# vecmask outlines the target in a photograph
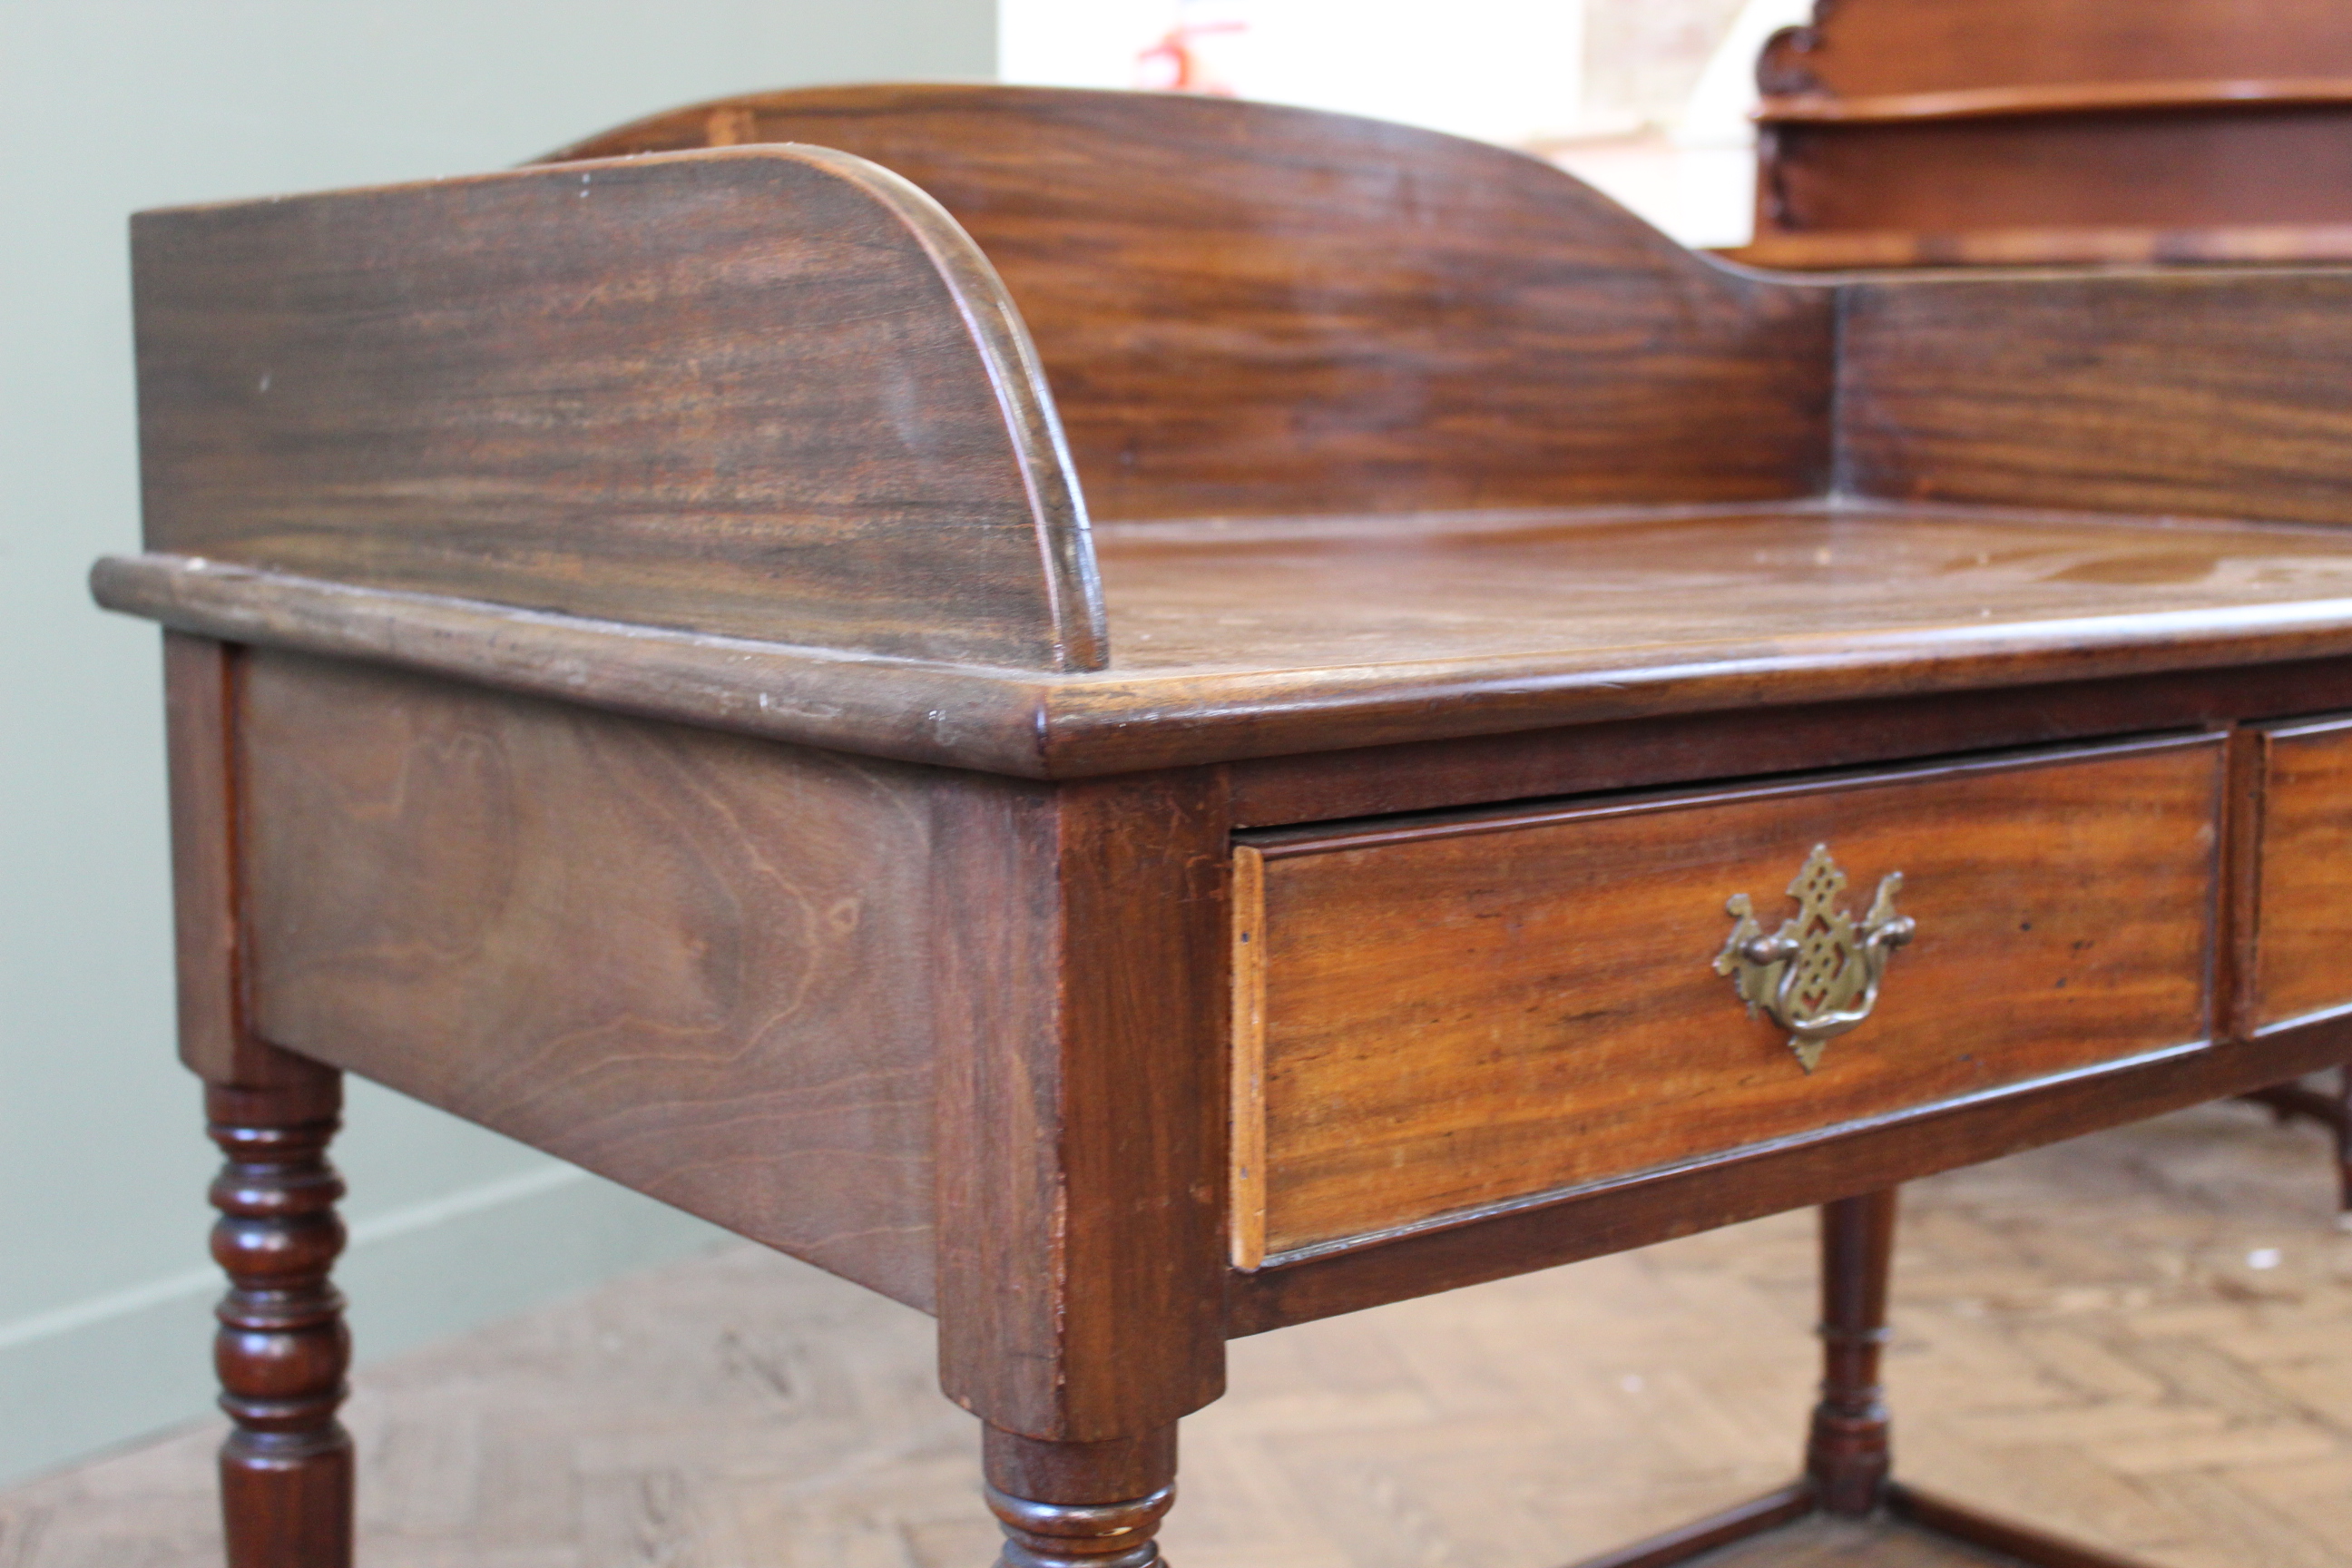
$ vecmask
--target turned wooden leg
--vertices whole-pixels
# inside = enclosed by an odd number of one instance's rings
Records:
[[[999,1568],[1144,1568],[1162,1563],[1154,1537],[1174,1495],[1176,1427],[1171,1424],[1142,1437],[1091,1443],[1050,1442],[1025,1437],[991,1426],[985,1427],[984,1456],[988,1501],[1007,1538]]]
[[[2006,1561],[2045,1568],[2147,1568],[2142,1564],[2022,1526],[1890,1479],[1889,1419],[1879,1379],[1896,1205],[1895,1188],[1824,1205],[1821,1211],[1824,1375],[1811,1425],[1804,1480],[1580,1563],[1577,1568],[1670,1568],[1696,1562],[1723,1547],[1824,1514],[1860,1519],[1878,1514],[1872,1541],[1890,1542],[1906,1533],[1946,1538],[1980,1547]],[[1817,1538],[1807,1548],[1755,1561],[1827,1562]],[[1897,1542],[1884,1561],[1927,1561]]]
[[[1879,1380],[1897,1193],[1892,1188],[1825,1205],[1822,1210],[1822,1276],[1824,1368],[1821,1396],[1812,1415],[1807,1451],[1807,1471],[1818,1490],[1822,1509],[1835,1515],[1860,1516],[1874,1512],[1881,1499],[1890,1467],[1889,1418]]]
[[[211,1246],[232,1287],[219,1307],[215,1356],[224,1407],[236,1425],[219,1457],[229,1568],[348,1568],[352,1555],[352,1448],[335,1414],[344,1397],[349,1346],[341,1298],[328,1278],[345,1235],[333,1206],[345,1189],[324,1155],[338,1125],[340,1075],[320,1068],[316,1077],[279,1089],[207,1088],[208,1131],[228,1160],[210,1191],[219,1214]]]

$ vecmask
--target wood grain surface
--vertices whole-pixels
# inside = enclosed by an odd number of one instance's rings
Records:
[[[1033,776],[1074,776],[1696,712],[1919,695],[2325,658],[2352,652],[2352,537],[2329,529],[2157,521],[1849,501],[1769,510],[1549,512],[1396,521],[1127,525],[1099,536],[1114,637],[1110,668],[1060,677],[873,659],[552,616],[154,556],[103,562],[93,578],[101,602],[210,635],[408,666],[501,687],[839,749]],[[1895,461],[2000,455],[1968,439],[1969,408],[2053,473],[2089,475],[2093,459],[2033,424],[2032,400],[1937,402],[1927,385],[1904,384],[1879,397],[1896,413],[1911,401],[1951,423],[1914,435],[1879,426],[1873,476],[1896,481]],[[2325,485],[2297,482],[2295,462],[2336,462],[2316,384],[2302,429],[2283,406],[2248,416],[2282,432],[2225,458],[2214,436],[2160,437],[2173,426],[2154,411],[2143,445],[2151,468],[2221,477],[2273,454],[2268,482],[2324,510]],[[2101,399],[2137,395],[2112,384],[2048,405],[2049,425],[2107,419]]]
[[[243,854],[254,1019],[265,1038],[362,1074],[917,1305],[932,1301],[931,1038],[921,945],[929,920],[928,779],[919,770],[651,724],[346,665],[257,653],[249,661],[239,748],[249,793]]]
[[[2337,337],[2352,284],[2325,274],[1843,283],[1835,366],[1819,289],[1738,276],[1691,258],[1548,168],[1493,149],[1345,117],[1166,96],[930,86],[824,89],[738,100],[643,123],[565,153],[644,152],[601,173],[592,160],[436,185],[156,215],[142,226],[154,555],[100,566],[100,600],[205,636],[352,657],[807,744],[1038,777],[1082,776],[1696,712],[1917,696],[2352,653],[2352,541],[2285,524],[2347,521]],[[1107,512],[1097,590],[1039,380],[1021,370],[1019,326],[952,221],[897,177],[829,153],[739,143],[789,133],[854,143],[929,184],[1007,269],[1071,419],[1077,465]],[[790,550],[737,523],[786,491],[810,501]],[[726,356],[636,353],[682,319],[727,339]],[[843,285],[844,257],[831,213],[897,258]],[[711,396],[813,365],[784,403]],[[423,278],[436,309],[348,314]],[[910,435],[882,416],[894,386],[933,422]],[[944,518],[977,495],[995,508],[984,528]],[[338,244],[394,260],[334,272]],[[676,267],[674,234],[692,231],[697,266]],[[546,553],[551,527],[586,554]]]
[[[1003,1433],[1079,1445],[1145,1437],[1213,1400],[1224,1390],[1226,914],[1226,825],[1217,777],[1208,770],[1043,787],[973,776],[936,798],[937,915],[929,936],[940,1060],[940,1382],[950,1396]]]
[[[2079,696],[2093,682],[2197,680],[2211,724],[2296,710],[2352,657],[2352,538],[2345,532],[2333,322],[2352,300],[2329,277],[1930,283],[1781,285],[1696,261],[1538,164],[1465,143],[1307,112],[1166,98],[934,88],[732,100],[643,132],[723,144],[425,185],[149,216],[138,260],[152,554],[100,571],[103,595],[248,652],[175,643],[202,1022],[194,1055],[357,1069],[937,1313],[942,1385],[987,1424],[993,1504],[1022,1549],[1083,1557],[1157,1527],[1177,1419],[1223,1391],[1225,1339],[1850,1194],[2343,1058],[2352,1016],[2211,1039],[2263,909],[2218,841],[2253,747],[2220,733],[1633,796],[1254,832],[1233,852],[1230,762],[1671,717],[2073,688],[2040,722],[2076,738],[2124,721]],[[1879,1012],[1808,1077],[1713,971],[1728,891],[1774,897],[1817,842],[1868,886],[1899,868],[1921,940],[1896,958]],[[949,210],[851,153],[744,143],[845,128],[942,193],[1014,274],[1011,296]],[[1934,731],[1977,746],[2023,718],[1975,712],[1839,738],[1873,763]],[[1445,785],[1489,801],[1528,773],[1469,765]],[[1117,521],[1094,545],[1076,488],[1081,469]],[[1060,444],[1046,374],[1071,408],[1075,458]],[[1256,1016],[1263,1063],[1225,1047]]]
[[[2226,728],[2232,722],[2352,708],[2352,660],[2318,660],[2278,666],[2202,670],[2131,679],[2066,681],[1947,694],[1929,703],[1894,698],[1588,724],[1558,729],[1256,760],[1230,766],[1236,826],[1268,826],[1673,784],[1695,779],[1757,776],[2178,730]]]
[[[2347,489],[2352,463],[2340,392],[2352,275],[2315,271],[2260,274],[2202,272],[1862,281],[1845,294],[1841,410],[1843,480],[1858,492],[1892,499],[2065,507],[2127,513],[2270,519],[2333,524],[2352,521]]]
[[[1969,266],[2146,266],[2192,263],[2303,265],[2352,260],[2352,221],[2318,224],[2253,224],[2190,228],[2131,226],[1992,227],[1958,232],[1877,229],[1762,234],[1746,245],[1722,252],[1727,258],[1758,268],[1820,271]]]
[[[890,173],[822,149],[754,148],[140,215],[133,228],[147,540],[152,548],[375,584],[782,642],[1045,668],[1099,664],[1101,630],[1079,504],[1024,332],[986,263],[937,205]]]
[[[239,650],[212,640],[166,631],[163,639],[167,766],[169,774],[178,1046],[182,1060],[210,1083],[261,1089],[298,1087],[317,1076],[253,1037],[247,1018],[238,873],[239,782],[235,760]]]
[[[2021,634],[2084,639],[2127,630],[2136,617],[2352,597],[2352,534],[2310,528],[2221,527],[2090,515],[1905,508],[1867,496],[1836,506],[1649,514],[1460,515],[1385,529],[1350,519],[1331,525],[1107,527],[1099,542],[1114,663],[1088,689],[1164,675],[1200,679],[1315,669],[1328,681],[1376,659],[1379,672],[1351,678],[1396,684],[1405,667],[1447,661],[1555,660],[1634,676],[1725,658],[1906,639],[1913,668],[1937,651]],[[2187,435],[2150,408],[2138,442],[2210,484],[2291,486],[2306,511],[2352,517],[2324,463],[2352,463],[2352,439],[2322,457],[2340,418],[2317,372],[2325,349],[2305,344],[2297,360],[2230,362],[2186,353],[2210,375],[2269,384],[2274,406],[2246,413],[2233,441]],[[1916,395],[1927,374],[1906,364],[1897,387],[1870,383],[1893,350],[1883,335],[1866,343],[1854,429],[1856,479],[1895,490],[1933,455],[1941,428],[1895,423],[1898,414],[1950,415],[1984,369],[1931,409]],[[2124,414],[2063,383],[1984,416],[1984,426],[2042,407],[2053,425]],[[1911,312],[1895,307],[1863,331],[1891,336]],[[2263,515],[2267,495],[2243,494],[2233,516]],[[2116,463],[2115,446],[2074,461]],[[2148,512],[2196,510],[2187,496]],[[1990,442],[1958,458],[2005,456]],[[2218,327],[2221,304],[2193,300]],[[2054,464],[2063,435],[2042,437]],[[2156,353],[2134,347],[2129,370]],[[1941,342],[1916,356],[1941,359]],[[2352,275],[2339,293],[2352,306]]]
[[[2229,1040],[2147,1053],[2063,1077],[1990,1091],[1979,1099],[1782,1142],[1717,1163],[1645,1173],[1579,1192],[1501,1205],[1454,1225],[1412,1229],[1363,1247],[1344,1246],[1233,1278],[1231,1331],[1241,1336],[1598,1257],[1812,1204],[1857,1189],[1906,1183],[1958,1167],[2336,1068],[2352,1057],[2352,1031],[2339,1019],[2271,1030],[2255,1041]]]
[[[1811,23],[1776,33],[1757,62],[1761,101],[1756,239],[1731,254],[1754,265],[1807,268],[2002,263],[2317,260],[2352,256],[2352,201],[2344,195],[2352,143],[2352,43],[2328,0],[2180,0],[2156,5],[2110,5],[2093,0],[1994,0],[1964,7],[1931,0],[1879,0],[1864,5],[1819,5]]]
[[[1759,224],[1759,238],[1891,231],[1924,237],[2093,229],[2143,231],[2151,247],[2189,246],[2201,230],[2303,226],[2319,233],[2351,223],[2352,102],[2264,102],[2251,108],[2231,98],[2216,103],[2150,108],[2125,104],[2062,116],[2030,104],[2018,115],[1932,113],[1922,117],[1788,121],[1772,126],[1764,189],[1770,227]],[[1973,259],[1965,238],[1942,243],[1922,237],[1916,261]],[[1738,258],[1761,266],[1801,253],[1768,246],[1737,251]],[[2164,248],[2150,255],[2113,259],[2167,259]]]
[[[2215,907],[2221,744],[2202,737],[2021,761],[1493,816],[1360,832],[1264,836],[1265,1250],[1271,1254],[1394,1228],[1529,1194],[1678,1164],[2204,1037]],[[1725,898],[1749,892],[1769,931],[1793,905],[1780,896],[1814,844],[1825,842],[1853,879],[1844,900],[1858,915],[1881,876],[1906,873],[1897,907],[1918,921],[1918,941],[1894,955],[1876,1014],[1804,1073],[1770,1022],[1750,1017],[1711,963],[1729,931]]]
[[[2263,735],[2253,1017],[2263,1026],[2352,1004],[2352,719],[2341,718],[2271,728]]]
[[[1036,341],[1091,507],[1099,519],[1778,498],[1815,489],[1827,464],[1827,294],[1763,284],[1708,266],[1549,164],[1497,148],[1395,124],[1224,99],[1026,88],[932,85],[814,89],[697,105],[597,136],[554,155],[561,160],[708,144],[713,134],[838,147],[892,167],[944,203],[1001,271]]]
[[[1213,773],[1045,787],[793,749],[291,655],[250,655],[237,748],[249,791],[243,860],[255,1016],[264,1037],[387,1083],[940,1316],[943,1382],[957,1399],[1007,1432],[1084,1443],[1142,1435],[1213,1399],[1223,1386],[1225,942],[1223,798]]]
[[[2201,79],[2017,84],[1845,98],[1820,92],[1773,98],[1759,112],[1773,124],[1844,124],[2003,118],[2021,115],[2095,115],[2104,111],[2331,105],[2352,101],[2352,76],[2306,76],[2221,79]]]
[[[1251,844],[1235,844],[1232,849],[1230,977],[1231,981],[1229,1092],[1230,1112],[1229,1153],[1230,1256],[1234,1268],[1252,1271],[1263,1264],[1265,1247],[1266,1166],[1265,1065],[1266,943],[1264,855]]]
[[[2246,82],[2352,77],[2352,44],[2334,0],[2174,0],[2161,5],[2120,6],[2100,0],[1864,0],[1848,4],[1818,0],[1810,26],[1776,35],[1759,61],[1759,79],[1768,94],[1813,93],[1843,99],[2020,86],[2063,86],[2180,81]]]

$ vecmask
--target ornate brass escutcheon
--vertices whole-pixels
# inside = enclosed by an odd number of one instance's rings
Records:
[[[1860,1025],[1874,1008],[1887,958],[1916,933],[1913,920],[1895,913],[1894,900],[1903,882],[1902,872],[1890,873],[1879,882],[1874,900],[1859,925],[1834,902],[1849,880],[1823,845],[1817,845],[1786,892],[1799,902],[1799,912],[1769,936],[1764,933],[1746,893],[1731,896],[1726,909],[1738,921],[1713,968],[1731,979],[1752,1015],[1759,1011],[1791,1034],[1787,1043],[1808,1074],[1815,1068],[1829,1040]]]

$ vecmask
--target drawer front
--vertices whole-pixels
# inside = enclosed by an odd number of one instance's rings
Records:
[[[2352,1005],[2352,717],[2273,727],[2263,736],[2263,783],[2253,972],[2253,1016],[2257,1026],[2271,1026]]]
[[[1752,1147],[2208,1037],[2223,754],[2219,739],[2201,736],[1345,833],[1264,836],[1236,851],[1234,1178],[1237,1263]],[[1916,933],[1888,958],[1872,1016],[1826,1045],[1808,1072],[1783,1027],[1751,1013],[1717,962],[1735,927],[1726,901],[1745,893],[1765,934],[1799,912],[1787,889],[1819,844],[1852,880],[1831,902],[1860,922],[1887,874],[1903,873],[1892,902]]]

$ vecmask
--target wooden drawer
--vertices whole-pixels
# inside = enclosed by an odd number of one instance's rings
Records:
[[[1892,1116],[2208,1037],[2224,750],[2217,737],[2195,736],[1658,795],[1596,799],[1466,816],[1248,835],[1236,852],[1234,1252],[1243,1268],[1279,1255]],[[1804,1068],[1781,1027],[1751,1014],[1716,962],[1734,927],[1726,900],[1745,892],[1768,933],[1798,910],[1787,889],[1821,844],[1853,879],[1834,901],[1859,921],[1883,877],[1904,874],[1895,902],[1916,936],[1890,958],[1874,1014]]]
[[[2352,1006],[2352,716],[2341,716],[2270,727],[2260,732],[2262,784],[2252,983],[2252,1016],[2257,1026],[2268,1026]]]

